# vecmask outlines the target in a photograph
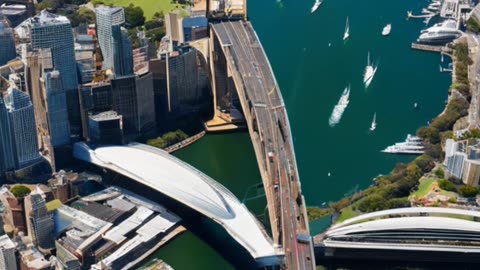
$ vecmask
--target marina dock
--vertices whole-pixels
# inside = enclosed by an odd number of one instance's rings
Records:
[[[412,49],[427,51],[443,53],[444,54],[449,56],[452,51],[452,49],[445,46],[439,46],[423,44],[416,43],[412,43],[411,46]]]

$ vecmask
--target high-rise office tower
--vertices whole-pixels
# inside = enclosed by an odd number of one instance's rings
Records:
[[[46,206],[45,199],[39,194],[31,194],[25,198],[25,212],[27,224],[28,235],[32,240],[35,243],[41,248],[46,250],[54,248],[54,222],[52,213],[49,213]]]
[[[97,34],[98,40],[104,60],[103,65],[103,69],[112,69],[116,76],[125,76],[133,74],[133,61],[132,46],[127,34],[126,30],[122,28],[122,24],[125,22],[124,7],[108,7],[102,6],[95,9],[96,13],[97,29]]]
[[[43,9],[38,15],[32,18],[31,29],[31,41],[33,50],[50,48],[53,62],[53,69],[58,70],[62,83],[62,88],[65,93],[66,97],[71,134],[75,136],[80,134],[81,128],[81,122],[78,92],[77,65],[75,60],[74,43],[72,28],[70,22],[66,17],[49,13]]]
[[[11,239],[6,235],[2,235],[4,236],[0,236],[0,269],[17,269],[17,266],[15,252],[15,245]]]
[[[9,118],[11,125],[13,137],[16,168],[22,168],[32,164],[41,160],[41,157],[38,150],[38,146],[34,110],[30,97],[25,93],[17,89],[10,88],[5,98],[5,104],[9,114]]]
[[[14,37],[13,30],[9,25],[7,21],[0,16],[0,66],[4,65],[5,64],[10,60],[14,59],[16,56],[15,41]]]
[[[0,95],[0,175],[7,171],[15,169],[15,162],[13,148],[13,141],[11,127],[9,119],[9,115],[2,96]]]

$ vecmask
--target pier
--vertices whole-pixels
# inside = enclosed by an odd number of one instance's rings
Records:
[[[192,144],[202,138],[206,133],[206,131],[203,131],[182,141],[167,147],[164,150],[169,153],[172,153],[181,149]]]
[[[412,43],[411,46],[412,49],[427,51],[443,53],[445,55],[451,56],[450,55],[450,54],[452,51],[452,49],[445,46],[428,45],[426,44]]]

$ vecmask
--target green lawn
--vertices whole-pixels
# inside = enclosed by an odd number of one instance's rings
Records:
[[[154,13],[157,12],[163,11],[164,14],[168,14],[172,10],[177,8],[181,8],[181,4],[172,4],[170,0],[99,0],[106,5],[123,6],[127,6],[131,3],[142,8],[145,16],[147,20],[151,19]]]
[[[335,223],[339,223],[351,218],[355,217],[361,214],[357,211],[354,211],[352,207],[353,207],[356,203],[352,205],[345,208],[341,210],[341,212],[340,216],[336,219]]]
[[[419,185],[418,190],[411,194],[409,197],[410,198],[414,196],[418,196],[416,197],[419,198],[423,197],[429,193],[431,189],[433,184],[436,180],[435,179],[427,178],[421,180]]]

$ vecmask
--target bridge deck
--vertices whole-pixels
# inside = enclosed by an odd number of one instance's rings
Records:
[[[268,60],[260,42],[253,28],[249,22],[239,21],[230,21],[212,24],[212,28],[221,46],[227,60],[227,65],[235,83],[249,129],[266,192],[272,229],[276,242],[283,246],[285,253],[285,264],[288,269],[314,269],[312,243],[307,243],[297,240],[297,233],[309,234],[305,205],[301,190],[288,118],[283,99]]]

